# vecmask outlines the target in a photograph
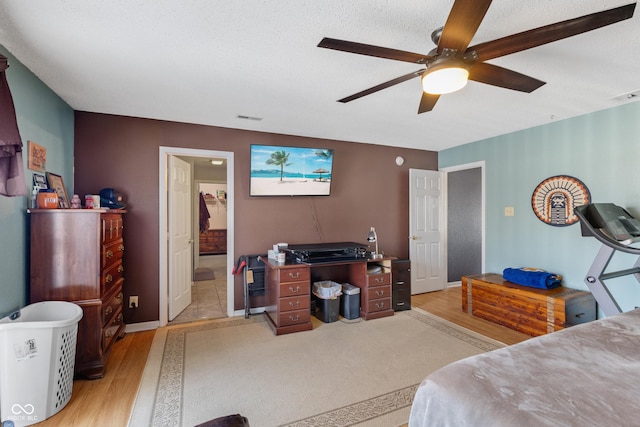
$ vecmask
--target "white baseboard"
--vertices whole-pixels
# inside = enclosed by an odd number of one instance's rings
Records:
[[[255,308],[251,308],[250,310],[250,314],[257,314],[265,312],[265,308],[263,307],[259,307]],[[235,317],[240,316],[244,316],[245,312],[244,309],[242,310],[238,310],[234,311],[233,316]]]
[[[125,332],[127,333],[138,332],[157,329],[159,328],[159,321],[148,321],[150,322],[145,322],[129,324],[125,325]],[[250,314],[257,314],[262,313],[266,310],[262,307],[257,308],[250,308]],[[237,317],[244,316],[244,310],[237,310],[233,312],[233,317]]]
[[[461,281],[457,281],[455,282],[448,282],[446,286],[447,290],[449,288],[457,287],[461,287],[462,282]]]
[[[124,330],[127,333],[132,332],[136,332],[149,331],[160,327],[160,320],[157,320],[150,322],[132,323],[125,325]],[[259,307],[257,308],[253,308],[250,310],[250,314],[255,314],[264,313],[264,307]],[[233,312],[233,317],[237,317],[244,316],[244,310],[237,310]]]
[[[159,325],[159,321],[151,321],[149,322],[144,322],[131,324],[127,324],[125,327],[125,332],[127,333],[144,331],[158,329]]]

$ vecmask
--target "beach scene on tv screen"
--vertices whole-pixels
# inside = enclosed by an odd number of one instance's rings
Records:
[[[285,196],[308,195],[329,195],[332,177],[333,149],[274,146],[269,146],[251,145],[251,165],[250,184],[251,196]]]

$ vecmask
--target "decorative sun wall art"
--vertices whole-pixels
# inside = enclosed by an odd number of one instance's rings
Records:
[[[546,179],[537,186],[534,191],[531,200],[533,210],[538,219],[547,224],[553,226],[567,226],[578,222],[578,217],[574,214],[575,207],[591,203],[591,196],[589,190],[583,182],[576,178],[565,175],[558,175]]]

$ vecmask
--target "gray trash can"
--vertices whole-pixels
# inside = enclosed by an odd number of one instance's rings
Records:
[[[344,283],[342,286],[342,299],[340,309],[340,315],[346,319],[356,319],[360,317],[360,288],[356,286],[352,285],[348,283]]]
[[[84,314],[81,307],[73,303],[60,301],[46,301],[29,305],[0,320],[0,422],[12,423],[16,427],[27,426],[43,421],[59,412],[71,400],[75,362],[78,323]]]

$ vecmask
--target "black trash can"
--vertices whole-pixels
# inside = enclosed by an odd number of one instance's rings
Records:
[[[314,293],[315,305],[316,303],[315,317],[325,323],[337,322],[339,316],[341,296],[322,297]]]
[[[346,319],[356,319],[360,317],[360,288],[356,286],[352,285],[348,283],[344,283],[342,286],[342,293],[340,309],[340,315]]]

